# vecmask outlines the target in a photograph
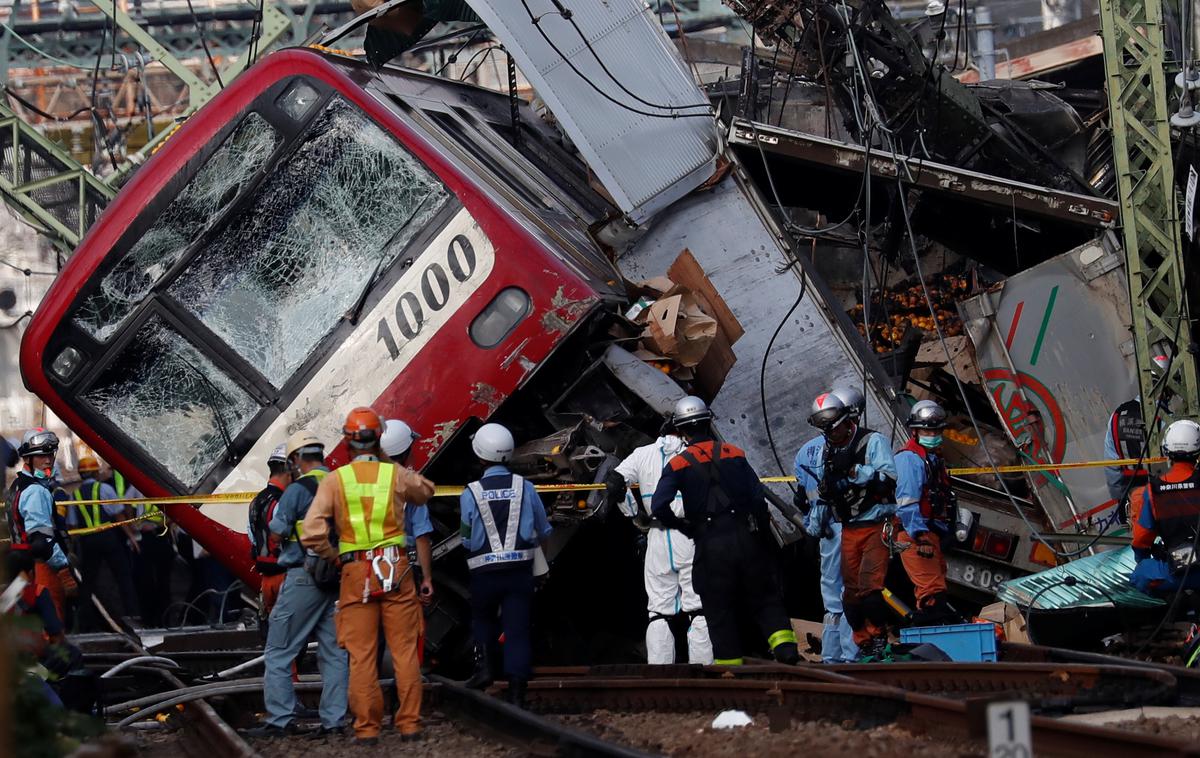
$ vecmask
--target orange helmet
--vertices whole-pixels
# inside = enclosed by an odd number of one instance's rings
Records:
[[[378,446],[384,427],[382,419],[373,409],[363,406],[354,408],[348,415],[343,428],[343,434],[349,446],[353,448],[362,449]]]
[[[79,459],[77,468],[80,474],[89,473],[97,473],[99,470],[99,464],[96,458],[90,455],[82,455]]]

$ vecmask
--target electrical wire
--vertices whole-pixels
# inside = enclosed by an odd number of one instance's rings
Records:
[[[213,58],[210,50],[204,25],[201,24],[194,10],[192,0],[186,0],[187,7],[198,32],[205,55],[220,88],[223,89],[224,85],[220,72]],[[256,39],[252,36],[251,39],[250,49],[253,49]],[[248,56],[247,60],[249,63],[250,57],[250,51],[248,48]],[[253,36],[254,31],[252,24],[252,34]],[[115,33],[114,35],[114,46],[115,44]]]
[[[433,76],[440,76],[447,67],[452,64],[457,62],[457,57],[471,44],[477,39],[484,29],[476,29],[454,52],[450,54],[438,69],[433,72]]]
[[[800,288],[796,299],[778,324],[764,350],[760,366],[760,405],[768,442],[780,472],[785,476],[793,473],[785,468],[775,443],[767,409],[765,385],[765,379],[768,360],[776,339],[801,303],[806,292],[807,276],[801,267],[800,272]],[[799,264],[798,254],[792,265]],[[812,243],[815,250],[816,239]]]
[[[22,273],[27,277],[37,275],[54,277],[58,275],[57,272],[53,272],[35,271],[28,268],[22,267],[0,258],[0,265],[2,265]]]
[[[647,117],[673,120],[683,118],[701,118],[712,119],[711,104],[680,106],[655,106],[667,109],[673,109],[671,113],[656,113],[642,110],[621,102],[603,90],[582,72],[545,32],[540,26],[540,17],[534,15],[529,7],[527,0],[521,0],[522,5],[531,22],[542,38],[572,71],[586,84],[604,99],[625,110]],[[705,113],[679,113],[678,110],[685,110],[697,107],[704,107],[710,110]],[[549,13],[561,15],[556,10]],[[590,42],[586,44],[591,51]]]
[[[90,71],[91,67],[80,65],[55,56],[38,47],[19,34],[10,26],[6,23],[0,21],[0,27],[4,28],[10,35],[29,49],[38,54],[60,65],[84,71]]]

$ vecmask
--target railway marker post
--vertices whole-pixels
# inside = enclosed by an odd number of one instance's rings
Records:
[[[1005,701],[989,703],[986,709],[989,758],[1031,758],[1033,754],[1032,747],[1030,707],[1026,701]]]

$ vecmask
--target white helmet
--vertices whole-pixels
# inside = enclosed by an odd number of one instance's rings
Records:
[[[683,398],[676,403],[671,420],[672,424],[677,427],[681,425],[711,420],[714,416],[703,399],[690,395]]]
[[[1183,459],[1196,458],[1200,453],[1200,425],[1194,421],[1185,419],[1173,422],[1167,429],[1161,445],[1164,455],[1173,459]]]
[[[829,431],[852,415],[844,402],[836,395],[832,393],[823,393],[814,400],[808,422],[814,427],[823,431]]]
[[[489,423],[482,426],[472,437],[472,448],[476,456],[482,460],[495,463],[504,463],[511,459],[515,445],[513,435],[506,427],[495,423]]]
[[[852,386],[834,388],[831,393],[843,402],[848,409],[852,417],[857,418],[861,417],[865,411],[866,403],[866,399],[862,391],[856,387]]]
[[[413,442],[419,438],[405,421],[395,419],[385,420],[385,428],[381,440],[381,448],[386,455],[392,458],[401,456],[410,449]]]
[[[287,463],[286,444],[280,444],[272,451],[268,458],[268,463],[278,463],[285,464]]]

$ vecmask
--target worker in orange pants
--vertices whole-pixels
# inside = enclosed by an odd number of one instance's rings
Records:
[[[353,459],[323,479],[301,526],[301,543],[319,558],[340,563],[340,590],[337,615],[338,641],[349,653],[349,706],[354,715],[355,741],[366,746],[377,743],[382,723],[383,694],[379,685],[377,659],[380,626],[392,653],[399,704],[392,724],[405,740],[419,739],[422,692],[417,647],[422,622],[418,594],[409,574],[411,567],[406,553],[405,504],[425,504],[434,494],[434,484],[408,468],[390,461],[380,447],[385,424],[372,408],[359,407],[349,413],[342,434]],[[330,540],[331,528],[336,530],[338,542],[336,549]]]

